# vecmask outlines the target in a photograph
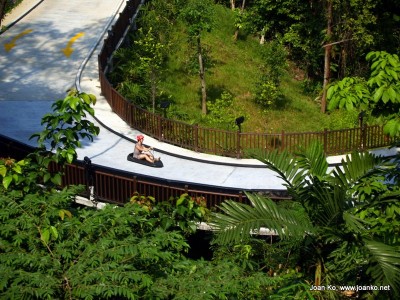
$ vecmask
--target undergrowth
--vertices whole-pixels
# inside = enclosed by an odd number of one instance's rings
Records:
[[[230,93],[233,97],[231,110],[236,110],[246,117],[241,130],[248,132],[265,132],[278,133],[283,130],[287,132],[314,131],[319,131],[325,128],[336,129],[347,127],[353,127],[357,119],[349,120],[352,116],[347,116],[345,123],[337,115],[321,114],[317,94],[306,93],[304,89],[304,76],[290,63],[286,73],[281,80],[280,87],[283,97],[281,101],[267,109],[255,103],[254,99],[255,95],[256,82],[260,79],[262,62],[260,48],[266,46],[260,45],[256,37],[242,33],[236,42],[233,38],[234,31],[233,22],[233,17],[230,10],[221,6],[217,6],[217,24],[213,30],[201,37],[207,52],[209,66],[206,72],[207,92],[207,98],[209,103],[213,104],[220,99],[223,93]],[[175,27],[174,42],[174,48],[170,52],[168,69],[165,81],[161,84],[164,91],[171,96],[172,104],[168,112],[169,118],[176,118],[191,123],[197,123],[203,126],[219,127],[215,122],[210,122],[208,117],[201,116],[201,104],[200,83],[197,72],[190,70],[190,57],[186,33],[182,23]],[[221,129],[227,129],[225,123]],[[230,128],[235,129],[234,123]]]

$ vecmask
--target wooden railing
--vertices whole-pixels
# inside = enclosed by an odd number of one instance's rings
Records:
[[[179,196],[185,192],[192,197],[204,197],[209,209],[219,206],[223,201],[228,199],[244,203],[249,203],[246,195],[240,189],[206,186],[200,184],[175,181],[152,177],[134,173],[117,170],[97,165],[89,165],[82,161],[78,161],[72,164],[69,164],[63,169],[62,186],[77,185],[86,185],[86,192],[84,196],[88,198],[92,198],[96,201],[116,204],[121,205],[128,202],[131,197],[136,193],[143,195],[153,196],[158,201],[165,201]],[[35,150],[35,148],[1,135],[0,136],[0,157],[12,157],[16,159],[22,159]],[[270,196],[271,199],[277,200],[288,199],[287,192],[283,190],[275,191],[257,190],[257,192],[263,192]],[[61,170],[57,165],[51,165],[51,171],[56,171]],[[94,191],[94,195],[90,195],[90,191]]]
[[[390,137],[385,136],[381,126],[364,126],[360,128],[356,128],[337,130],[326,130],[318,132],[287,133],[283,131],[276,134],[244,133],[200,127],[196,124],[192,125],[182,122],[168,119],[135,106],[116,91],[106,77],[105,71],[112,58],[112,54],[120,41],[125,35],[127,30],[133,21],[132,17],[140,5],[138,0],[127,1],[127,6],[121,14],[116,23],[109,32],[98,58],[99,66],[99,75],[102,94],[107,100],[113,111],[118,115],[130,126],[161,141],[199,152],[241,158],[245,156],[247,150],[258,149],[266,152],[275,149],[286,149],[291,152],[295,151],[300,147],[305,147],[315,140],[319,140],[323,145],[327,155],[340,154],[356,150],[377,148],[390,145],[393,141]]]
[[[200,197],[205,199],[209,209],[214,209],[222,204],[222,202],[228,199],[243,203],[250,203],[242,190],[230,188],[204,186],[200,184],[181,182],[176,181],[172,182],[164,179],[144,176],[140,174],[131,173],[117,170],[111,170],[105,167],[99,166],[92,166],[89,171],[83,162],[78,162],[74,164],[67,165],[64,171],[63,182],[63,186],[80,184],[93,187],[94,195],[92,196],[97,201],[109,203],[113,203],[121,205],[128,202],[133,195],[137,194],[155,197],[156,201],[166,201],[172,198],[176,198],[185,193],[192,197],[196,198]],[[290,198],[285,190],[275,191],[258,190],[257,192],[263,192],[272,199],[278,201]],[[88,191],[87,197],[90,199]]]
[[[102,202],[113,203],[121,205],[128,202],[132,196],[136,194],[152,196],[158,201],[164,201],[178,197],[182,194],[186,193],[193,197],[204,197],[207,202],[207,207],[211,209],[221,204],[224,200],[229,199],[241,202],[247,202],[246,196],[240,191],[235,191],[231,189],[222,190],[218,192],[212,191],[212,188],[198,186],[192,187],[186,183],[180,183],[170,184],[165,180],[157,180],[158,182],[137,174],[131,174],[115,170],[111,171],[106,168],[98,166],[93,166],[90,172],[86,171],[84,162],[78,162],[74,164],[67,165],[63,171],[64,173],[62,184],[64,186],[81,184],[89,186],[90,179],[94,193],[93,198],[97,201]],[[87,178],[89,174],[93,179]],[[87,197],[90,198],[88,193]]]

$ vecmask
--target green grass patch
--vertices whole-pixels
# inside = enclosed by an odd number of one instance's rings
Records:
[[[238,41],[234,41],[233,37],[235,29],[232,11],[222,6],[217,6],[216,13],[217,24],[212,31],[202,36],[203,47],[206,49],[209,67],[206,72],[206,80],[208,101],[216,101],[225,90],[234,96],[233,106],[235,110],[243,112],[246,117],[242,130],[248,132],[259,132],[278,133],[283,130],[287,132],[320,131],[325,128],[334,129],[354,126],[357,116],[346,114],[345,121],[341,121],[337,113],[331,114],[320,114],[320,103],[315,101],[316,95],[312,96],[305,94],[302,88],[302,81],[295,78],[294,73],[290,68],[282,80],[280,88],[284,96],[284,100],[276,107],[265,110],[254,102],[254,94],[257,83],[261,75],[261,62],[260,45],[258,39],[249,35],[241,35]],[[183,120],[190,123],[198,123],[204,126],[208,126],[207,120],[201,114],[201,104],[200,81],[196,68],[190,66],[197,60],[194,51],[190,49],[186,32],[183,24],[178,24],[175,28],[173,47],[170,52],[168,69],[165,80],[161,84],[161,88],[166,94],[171,95],[172,105],[169,111],[169,117]]]

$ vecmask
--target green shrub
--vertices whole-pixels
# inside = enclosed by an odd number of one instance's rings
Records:
[[[224,91],[219,99],[216,99],[214,102],[208,101],[207,105],[208,113],[207,118],[207,122],[212,126],[219,128],[232,129],[235,125],[235,118],[237,117],[236,113],[233,109],[232,105],[234,100],[232,95],[228,92]]]
[[[358,127],[358,111],[356,110],[348,111],[342,110],[338,110],[336,111],[335,111],[330,114],[329,123],[329,129],[334,130],[345,128],[351,128]]]
[[[261,82],[257,85],[255,97],[255,102],[265,109],[267,109],[275,107],[282,96],[281,92],[280,92],[278,87],[273,81],[266,79],[266,80]]]

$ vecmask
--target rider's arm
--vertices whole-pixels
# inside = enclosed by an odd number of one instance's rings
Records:
[[[137,144],[137,146],[135,147],[137,147],[139,151],[143,152],[144,151],[148,151],[154,149],[151,147],[148,148],[142,145],[141,146]]]
[[[145,149],[142,151],[148,151],[153,149],[153,147],[144,147],[143,145],[143,149]]]

